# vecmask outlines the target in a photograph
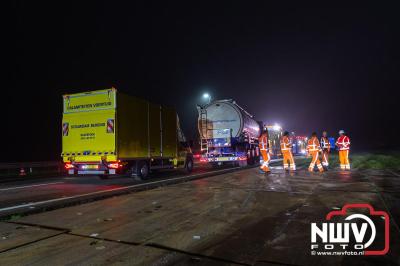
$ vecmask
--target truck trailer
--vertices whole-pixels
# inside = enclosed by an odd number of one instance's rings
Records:
[[[199,162],[205,162],[219,165],[228,163],[241,164],[254,164],[259,162],[260,154],[258,144],[258,139],[261,133],[262,123],[254,120],[253,116],[246,111],[233,100],[218,100],[203,106],[197,106],[198,112],[198,130],[200,135],[201,149],[202,154]]]
[[[193,168],[193,159],[191,150],[180,127],[179,120],[176,112],[173,108],[151,103],[145,100],[130,96],[113,88],[109,89],[63,95],[62,142],[62,158],[69,175],[97,175],[104,177],[111,175],[122,174],[146,178],[152,170],[180,168],[190,172]]]

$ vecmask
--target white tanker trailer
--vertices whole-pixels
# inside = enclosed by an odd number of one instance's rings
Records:
[[[197,106],[199,114],[198,121],[198,129],[200,134],[202,155],[200,161],[207,162],[220,165],[227,162],[247,162],[247,164],[259,163],[259,156],[258,139],[261,133],[262,123],[254,120],[253,116],[238,105],[232,100],[218,100],[203,106]]]

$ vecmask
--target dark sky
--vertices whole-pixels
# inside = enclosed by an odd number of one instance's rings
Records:
[[[74,3],[55,1],[41,4],[37,1],[18,1],[16,13],[16,44],[11,87],[7,92],[6,108],[12,112],[3,120],[11,130],[4,130],[6,143],[0,161],[37,160],[58,159],[60,152],[60,129],[62,105],[61,94],[114,87],[121,91],[156,102],[176,107],[187,135],[192,139],[196,134],[197,113],[195,105],[202,102],[201,96],[204,91],[210,92],[214,99],[232,98],[259,119],[271,123],[279,122],[285,129],[306,135],[326,128],[334,137],[339,129],[345,129],[349,134],[355,148],[362,149],[397,145],[398,133],[393,128],[399,120],[397,107],[398,97],[395,93],[399,86],[400,55],[399,18],[397,8],[376,6],[352,8],[294,8],[260,5],[246,1],[215,1],[210,6],[201,1],[173,4],[169,1],[141,4],[131,1],[120,5],[113,1],[90,3]]]

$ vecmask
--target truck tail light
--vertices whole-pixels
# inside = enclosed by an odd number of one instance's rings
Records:
[[[74,167],[74,165],[70,163],[65,163],[65,169],[73,169]]]
[[[201,159],[200,157],[200,162],[204,163],[208,162],[207,158],[202,157]]]
[[[108,163],[107,167],[113,169],[117,169],[123,166],[118,162],[113,162],[115,163]]]

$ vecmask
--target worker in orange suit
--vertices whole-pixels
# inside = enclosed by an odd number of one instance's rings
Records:
[[[270,159],[269,148],[269,144],[268,139],[269,141],[268,135],[268,131],[266,127],[264,127],[261,135],[259,138],[259,147],[261,155],[262,155],[263,161],[262,165],[260,166],[260,170],[261,170],[266,173],[270,172],[269,165]]]
[[[311,156],[312,158],[311,162],[309,166],[308,171],[313,172],[315,167],[316,166],[317,166],[319,171],[322,172],[324,171],[320,161],[319,158],[319,154],[322,150],[321,149],[320,144],[318,140],[317,135],[315,132],[313,132],[311,137],[308,141],[307,146],[307,156]]]
[[[343,170],[350,170],[350,164],[348,156],[349,156],[350,145],[350,141],[349,137],[345,134],[344,130],[340,130],[339,133],[339,137],[336,142],[336,146],[337,146],[339,150],[339,154],[340,168]]]
[[[320,143],[321,144],[322,152],[322,165],[327,169],[329,165],[329,160],[328,162],[329,156],[329,155],[331,147],[330,142],[327,136],[327,132],[325,131],[323,131]]]
[[[293,158],[292,149],[292,144],[290,141],[289,136],[289,132],[285,131],[280,141],[281,150],[283,157],[283,164],[284,170],[296,170],[296,166]]]

